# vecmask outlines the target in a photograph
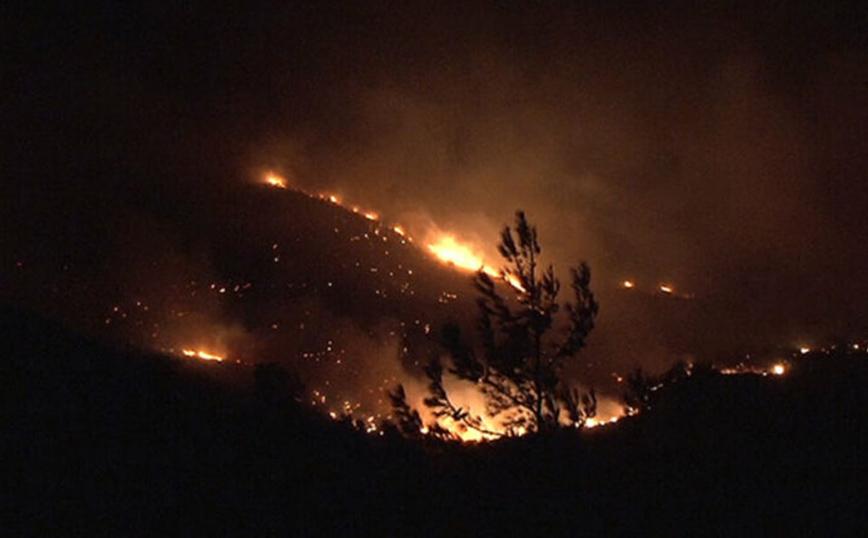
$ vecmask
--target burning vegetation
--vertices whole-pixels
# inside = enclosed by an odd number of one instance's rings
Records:
[[[519,269],[496,269],[479,248],[446,232],[419,230],[415,240],[413,230],[369,210],[345,205],[344,197],[329,193],[311,195],[290,187],[285,178],[270,173],[257,181],[269,189],[245,189],[237,198],[236,218],[230,223],[216,215],[203,226],[211,237],[220,237],[206,263],[190,261],[191,256],[162,255],[158,264],[145,258],[140,265],[149,267],[148,279],[94,295],[107,303],[94,310],[93,330],[110,341],[165,352],[220,368],[276,360],[300,373],[307,386],[300,398],[336,420],[349,420],[368,433],[381,434],[384,424],[398,419],[388,392],[403,382],[408,404],[421,410],[425,432],[466,440],[489,439],[535,431],[539,423],[557,421],[590,428],[616,421],[625,414],[616,401],[617,385],[597,393],[568,391],[557,384],[546,386],[541,401],[547,418],[535,418],[536,400],[520,395],[519,385],[513,385],[512,403],[527,412],[509,419],[507,410],[489,417],[490,403],[480,387],[507,389],[494,378],[499,369],[490,362],[485,376],[478,377],[480,361],[461,376],[454,374],[457,349],[443,349],[440,329],[451,322],[463,327],[473,326],[478,289],[473,289],[470,276],[477,274],[476,285],[486,290],[490,309],[515,308],[507,325],[521,318],[521,307],[540,312],[544,320],[552,313],[531,304],[535,297],[542,301],[541,287]],[[687,298],[667,283],[668,292],[630,278],[619,283],[626,296]],[[427,367],[447,352],[452,356],[443,364],[439,404],[429,407],[423,404],[433,379]],[[16,258],[10,281],[31,267],[27,260]],[[784,369],[765,368],[769,375],[783,375]],[[543,362],[559,356],[548,350]],[[555,323],[552,331],[567,329]]]
[[[197,350],[183,349],[182,354],[187,357],[196,357],[207,361],[211,361],[222,362],[224,359],[224,357],[219,355],[214,354],[201,350]]]
[[[514,298],[515,307],[495,290],[494,283],[486,272],[479,270],[475,282],[479,294],[481,351],[461,337],[460,327],[453,324],[444,328],[444,343],[451,356],[449,374],[476,387],[483,398],[485,415],[455,404],[444,380],[444,368],[439,359],[432,360],[425,368],[430,394],[425,403],[438,421],[426,427],[429,431],[468,430],[485,439],[552,431],[563,426],[580,428],[597,415],[597,400],[595,390],[582,394],[561,376],[564,364],[580,351],[593,327],[598,306],[590,287],[590,269],[584,264],[572,271],[573,303],[567,303],[566,336],[554,340],[549,333],[558,323],[555,317],[561,306],[558,300],[560,285],[551,266],[543,270],[539,257],[541,252],[535,227],[530,225],[522,212],[517,212],[515,230],[505,227],[499,249],[508,265],[504,272],[521,284]],[[392,398],[398,408],[404,409],[407,405],[399,403],[404,392],[400,386]],[[405,432],[414,425],[404,425]]]

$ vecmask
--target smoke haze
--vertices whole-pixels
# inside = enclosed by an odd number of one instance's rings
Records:
[[[116,6],[5,8],[2,125],[3,267],[22,261],[38,267],[75,266],[81,283],[130,289],[150,276],[140,250],[177,253],[179,264],[212,274],[213,246],[204,238],[210,219],[233,219],[233,189],[272,169],[301,189],[333,192],[404,224],[419,238],[434,229],[453,233],[478,247],[495,263],[497,234],[519,207],[538,225],[544,250],[566,279],[566,267],[588,259],[602,306],[596,356],[623,364],[649,362],[658,367],[678,356],[722,353],[755,345],[790,345],[866,334],[868,270],[865,172],[868,168],[868,12],[836,4],[712,3],[702,7],[679,3],[551,3],[510,8],[498,3],[360,4],[297,3],[231,9],[202,4],[135,9]],[[617,288],[626,278],[651,295],[662,281],[691,298],[651,307]]]

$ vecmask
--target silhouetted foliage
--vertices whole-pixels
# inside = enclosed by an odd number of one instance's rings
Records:
[[[407,402],[406,395],[403,385],[399,384],[394,390],[388,393],[389,398],[399,431],[404,435],[410,438],[415,438],[420,437],[423,425],[419,412],[411,407]]]
[[[625,404],[629,410],[637,412],[650,410],[660,398],[664,391],[683,386],[690,379],[696,381],[719,375],[718,371],[708,362],[701,361],[694,363],[688,363],[680,359],[663,373],[655,376],[648,374],[640,366],[627,375],[625,391],[622,396]]]
[[[558,300],[561,285],[551,265],[541,270],[539,258],[541,251],[535,227],[529,224],[523,212],[517,211],[514,230],[508,226],[502,231],[499,251],[507,264],[501,271],[502,280],[512,282],[514,302],[499,293],[492,278],[481,270],[475,278],[479,310],[478,330],[481,342],[481,354],[463,342],[459,328],[453,324],[447,325],[442,331],[443,343],[452,358],[448,372],[462,380],[474,383],[485,397],[487,415],[497,419],[506,434],[520,431],[545,432],[566,424],[580,428],[596,411],[595,391],[583,395],[561,377],[565,361],[575,357],[584,346],[588,335],[593,328],[598,305],[590,288],[591,270],[585,262],[571,270],[571,284],[574,300],[565,305],[565,334],[555,335],[561,305]],[[430,396],[424,401],[438,418],[448,417],[466,427],[491,435],[501,434],[485,429],[482,417],[455,405],[450,399],[443,383],[443,364],[434,359],[425,370],[430,382]]]
[[[361,433],[348,417],[337,422],[298,405],[264,407],[258,395],[226,386],[223,375],[248,376],[247,367],[182,360],[99,346],[56,325],[0,307],[0,371],[3,375],[2,456],[5,486],[0,494],[4,535],[65,536],[71,532],[115,536],[169,534],[180,529],[187,534],[369,536],[464,535],[470,524],[508,535],[566,534],[580,528],[589,532],[634,535],[748,535],[772,522],[786,534],[803,535],[806,520],[818,534],[859,536],[868,525],[862,508],[866,483],[864,410],[868,408],[868,353],[845,350],[794,358],[785,376],[698,374],[692,365],[690,377],[655,390],[653,410],[583,436],[562,435],[470,446],[457,443],[411,443],[387,427],[380,436]],[[433,424],[427,438],[453,439],[455,435]]]
[[[693,365],[688,363],[683,360],[678,360],[662,375],[661,382],[665,384],[675,384],[683,381],[692,375]]]
[[[285,404],[291,402],[298,402],[303,391],[304,386],[297,374],[274,362],[256,364],[254,372],[254,385],[257,396],[264,402],[269,405]]]
[[[623,398],[626,405],[631,409],[637,411],[644,411],[650,408],[652,395],[651,390],[655,383],[641,367],[638,367],[626,376],[626,386]]]

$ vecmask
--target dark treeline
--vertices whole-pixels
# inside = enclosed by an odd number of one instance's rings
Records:
[[[863,529],[866,519],[862,504],[866,481],[864,409],[868,409],[868,361],[864,355],[811,356],[793,365],[786,377],[724,376],[709,371],[679,378],[657,389],[644,413],[609,427],[582,432],[562,432],[475,446],[407,440],[391,428],[382,436],[365,435],[344,422],[328,420],[300,405],[290,396],[297,383],[275,366],[258,368],[253,390],[224,387],[202,371],[234,366],[198,363],[103,347],[38,318],[5,308],[0,315],[4,486],[0,507],[5,535],[163,535],[167,534],[272,535],[445,535],[648,534],[743,535],[822,534]]]

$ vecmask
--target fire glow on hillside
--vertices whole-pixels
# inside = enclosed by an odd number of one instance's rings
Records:
[[[272,188],[291,191],[346,210],[370,222],[363,226],[379,244],[394,240],[452,269],[467,273],[480,272],[495,280],[502,280],[519,292],[525,291],[520,281],[513,275],[504,273],[487,264],[484,250],[432,225],[429,229],[420,231],[425,240],[417,243],[408,228],[365,208],[348,204],[344,196],[328,192],[310,194],[289,185],[285,178],[269,172],[256,182]],[[359,386],[358,379],[341,389],[329,375],[316,382],[311,404],[335,420],[349,420],[356,425],[363,423],[367,433],[382,433],[381,423],[391,419],[384,396],[396,383],[407,379],[398,379],[391,375],[374,386]],[[484,416],[485,405],[474,387],[460,387],[456,392],[456,404],[481,416],[484,428],[489,434],[467,428],[460,424],[444,420],[439,424],[456,439],[467,442],[476,442],[495,439],[502,436],[523,435],[525,431],[502,431],[496,419]],[[192,296],[203,293],[219,297],[220,302],[227,299],[239,300],[246,294],[255,293],[256,283],[240,281],[214,281],[202,289],[194,282],[189,283]],[[602,398],[596,416],[590,417],[582,426],[592,428],[614,423],[624,416],[624,408],[614,398]],[[347,360],[350,347],[340,348],[329,340],[323,350],[298,352],[299,357],[325,363],[330,360],[341,368],[352,362]],[[187,341],[180,354],[186,357],[218,363],[227,362],[228,347],[213,348],[193,346]],[[408,276],[415,274],[411,268],[398,266],[392,270],[383,271],[383,266],[363,268],[383,275],[402,275],[405,280],[398,289],[403,290],[411,285]],[[661,285],[642,288],[641,283],[633,280],[622,280],[619,286],[624,289],[644,289],[643,293],[674,294],[674,289],[667,284],[668,293]],[[276,237],[268,254],[275,264],[281,260],[282,245]],[[416,387],[413,403],[427,420],[431,420],[422,404],[422,389]],[[382,395],[378,402],[366,401],[357,391]],[[441,303],[446,304],[458,298],[454,293],[443,291]],[[268,326],[275,331],[284,326],[283,320],[275,319]],[[349,241],[368,239],[368,234],[355,232]],[[415,322],[429,334],[430,330],[424,320]],[[299,333],[303,332],[304,324],[296,325]],[[378,296],[384,296],[384,289],[377,289]],[[187,312],[175,312],[178,317]],[[774,375],[782,375],[775,368]]]
[[[265,183],[272,186],[277,188],[286,189],[287,185],[285,180],[279,176],[269,173],[265,179]]]
[[[171,354],[209,363],[241,363],[237,356],[249,357],[252,365],[267,355],[251,350],[264,341],[299,361],[310,362],[320,378],[310,381],[313,397],[304,399],[335,420],[347,420],[370,433],[381,432],[383,422],[391,419],[386,393],[400,382],[408,384],[409,375],[390,370],[374,381],[366,372],[377,352],[358,349],[357,342],[335,333],[321,334],[318,323],[310,319],[310,312],[281,307],[280,313],[294,312],[299,317],[291,322],[273,310],[264,315],[261,325],[222,326],[211,312],[215,305],[252,310],[252,302],[269,288],[264,281],[240,273],[236,277],[189,278],[174,288],[164,305],[169,321],[159,317],[160,309],[151,300],[113,306],[105,319],[105,325],[119,331],[119,326],[148,328],[149,342],[161,342]],[[332,205],[325,213],[336,216],[335,237],[352,243],[378,247],[364,250],[375,257],[367,260],[357,253],[345,258],[346,250],[338,249],[328,262],[349,267],[381,282],[370,289],[378,301],[385,297],[418,296],[415,279],[420,272],[397,254],[395,244],[468,276],[478,271],[521,292],[525,290],[515,275],[505,274],[490,265],[484,249],[434,225],[415,230],[420,241],[415,241],[409,228],[369,209],[353,205],[343,193],[322,192],[315,194],[303,192],[279,175],[270,172],[256,179],[257,184],[286,192],[272,191],[277,198],[290,192],[311,199],[319,210]],[[474,442],[527,433],[521,430],[504,432],[496,419],[485,417],[485,404],[473,385],[455,388],[455,404],[481,417],[486,434],[443,419],[440,425],[458,440]],[[438,326],[420,310],[410,319],[399,319],[386,329],[383,347],[403,346],[410,326],[427,336]],[[316,292],[339,289],[339,283],[331,275],[316,286],[305,271],[293,280],[272,281],[301,296],[308,293],[317,301]],[[624,416],[624,410],[614,397],[601,397],[596,416],[590,417],[582,426],[592,428],[614,423]],[[266,250],[263,258],[281,271],[291,239],[277,235],[261,242]],[[654,281],[631,280],[618,281],[619,287],[635,294],[667,296]],[[430,427],[434,423],[423,404],[424,390],[418,383],[408,393]],[[434,289],[438,309],[459,300],[458,289]],[[179,291],[191,302],[182,303]],[[681,297],[671,288],[673,298]]]
[[[224,361],[224,357],[219,355],[213,354],[206,351],[200,350],[183,349],[182,354],[187,357],[196,357],[204,360],[220,362]]]
[[[472,272],[480,271],[492,278],[504,281],[518,291],[525,291],[520,282],[514,275],[503,274],[499,271],[485,264],[483,255],[479,253],[479,249],[474,247],[467,243],[458,241],[453,234],[439,232],[428,234],[434,236],[427,245],[428,252],[433,255],[435,259],[447,265],[460,270]],[[287,189],[287,183],[283,178],[273,173],[267,173],[264,179],[264,183],[270,186],[282,189]],[[326,193],[314,196],[295,188],[299,192],[312,197],[316,197],[341,207],[345,207],[338,196],[330,193]],[[379,214],[371,211],[361,211],[358,206],[352,206],[349,210],[356,214],[360,213],[368,220],[375,222],[380,220]],[[390,229],[409,242],[414,242],[413,238],[401,224],[394,224]]]

